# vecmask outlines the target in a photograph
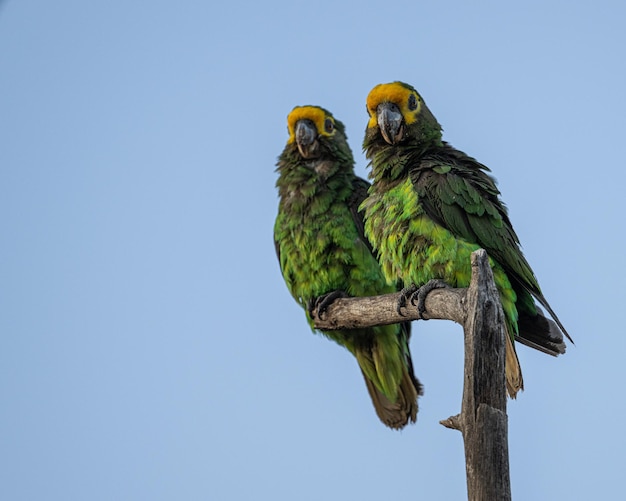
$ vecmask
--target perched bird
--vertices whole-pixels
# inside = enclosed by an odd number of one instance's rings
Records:
[[[488,173],[488,168],[442,140],[442,128],[413,86],[400,82],[376,85],[367,96],[368,121],[363,147],[370,162],[372,185],[362,208],[365,212],[365,233],[375,250],[387,280],[401,280],[413,301],[418,298],[418,306],[422,311],[425,293],[443,283],[453,287],[467,287],[470,281],[471,269],[470,254],[479,248],[487,250],[506,319],[507,340],[506,361],[506,378],[509,395],[513,398],[524,385],[513,339],[554,356],[565,352],[563,333],[572,340],[543,295],[533,271],[524,257],[494,179]],[[535,300],[547,310],[554,321],[545,317]]]
[[[274,229],[274,238],[281,270],[290,293],[305,310],[309,324],[313,329],[313,311],[321,315],[337,296],[371,296],[396,291],[396,287],[387,283],[363,231],[363,220],[358,208],[366,196],[369,183],[354,174],[354,162],[343,124],[322,108],[314,106],[295,107],[288,116],[288,141],[277,162],[279,207]],[[415,422],[418,409],[417,399],[423,389],[414,375],[408,343],[410,332],[409,322],[363,329],[323,331],[326,336],[346,348],[356,357],[378,416],[386,426],[396,429],[404,427],[409,421]]]

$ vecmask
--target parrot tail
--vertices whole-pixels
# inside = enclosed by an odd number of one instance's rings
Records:
[[[422,386],[414,375],[413,370],[412,362],[409,354],[407,358],[407,362],[404,366],[395,401],[391,401],[383,392],[379,390],[370,378],[362,371],[368,391],[375,409],[376,413],[381,421],[387,426],[393,429],[401,429],[410,422],[412,423],[416,422],[418,409],[418,396],[423,395],[423,390]]]
[[[516,338],[516,341],[543,352],[550,355],[557,356],[565,353],[566,349],[562,332],[554,321],[544,316],[542,310],[537,307],[537,315],[521,311],[518,323],[519,334]]]
[[[397,396],[396,402],[391,402],[383,393],[378,390],[370,379],[363,373],[368,391],[379,419],[387,426],[393,429],[401,429],[410,422],[415,423],[418,409],[417,398],[421,393],[421,385],[416,386],[414,382],[407,372],[403,376]]]
[[[510,398],[515,399],[518,392],[524,389],[521,367],[516,353],[512,338],[509,334],[508,327],[505,332],[506,341],[505,358],[505,371],[506,387]]]

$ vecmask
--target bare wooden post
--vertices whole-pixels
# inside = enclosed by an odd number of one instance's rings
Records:
[[[472,254],[472,279],[468,292],[466,310],[468,314],[464,326],[465,354],[464,384],[461,414],[442,422],[444,426],[460,430],[463,435],[465,450],[468,497],[469,501],[511,500],[508,452],[508,431],[506,409],[505,370],[505,341],[504,316],[486,252],[481,250]]]
[[[464,384],[461,414],[440,422],[445,426],[462,431],[465,449],[468,501],[511,501],[508,450],[508,430],[506,409],[505,362],[505,339],[504,316],[486,252],[482,249],[472,253],[472,277],[469,289],[437,289],[430,292],[425,301],[426,311],[423,318],[435,318],[452,320],[464,325],[465,357]],[[321,329],[340,329],[362,327],[392,323],[420,318],[419,313],[410,309],[402,317],[395,311],[399,293],[368,298],[341,298],[332,303],[322,318],[315,318],[315,327]]]

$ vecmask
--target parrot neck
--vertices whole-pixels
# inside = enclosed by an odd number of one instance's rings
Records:
[[[432,123],[427,121],[410,125],[403,140],[397,144],[390,145],[383,138],[378,127],[367,129],[363,146],[372,169],[369,176],[375,184],[383,180],[395,182],[405,179],[409,171],[409,166],[419,165],[420,161],[426,154],[443,146],[442,131],[438,123],[433,119]]]
[[[304,160],[296,154],[292,155],[280,155],[277,171],[279,175],[276,185],[279,191],[280,203],[286,209],[291,209],[299,211],[305,210],[313,200],[328,197],[339,201],[343,201],[349,198],[351,190],[351,183],[354,176],[351,163],[344,163],[322,158],[313,160]]]
[[[367,150],[367,157],[370,158],[371,171],[369,177],[373,180],[374,184],[382,182],[391,182],[395,183],[401,181],[407,177],[411,166],[419,165],[419,161],[431,148],[426,145],[408,145],[400,147],[388,145],[381,148],[373,148]]]

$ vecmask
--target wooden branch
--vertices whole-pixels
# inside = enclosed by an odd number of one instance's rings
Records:
[[[511,497],[509,473],[505,378],[505,339],[504,316],[487,254],[482,248],[472,254],[472,277],[469,289],[435,289],[426,296],[424,319],[445,319],[452,320],[464,326],[465,350],[464,384],[461,414],[441,422],[444,426],[462,431],[465,449],[468,496],[469,501],[509,501]],[[314,318],[315,328],[326,330],[361,328],[394,323],[422,318],[416,308],[410,305],[402,310],[402,316],[396,311],[400,293],[381,296],[337,299],[328,308],[321,318]]]
[[[421,319],[417,308],[411,305],[402,309],[402,315],[397,312],[397,306],[401,293],[394,293],[379,296],[340,298],[333,301],[321,318],[314,316],[314,322],[315,328],[323,330],[354,329]],[[441,319],[452,320],[462,325],[465,323],[465,304],[468,289],[447,289],[436,289],[429,293],[425,301],[426,310],[423,319]]]

